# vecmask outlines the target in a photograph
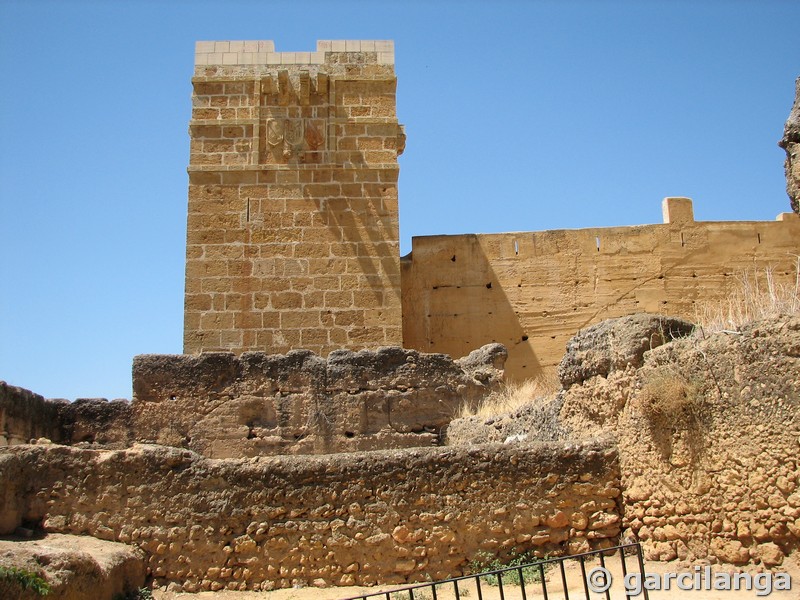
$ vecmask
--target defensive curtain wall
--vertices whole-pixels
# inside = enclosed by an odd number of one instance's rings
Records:
[[[697,302],[725,299],[738,288],[743,274],[771,271],[777,284],[793,281],[800,244],[800,218],[788,212],[774,222],[695,222],[689,198],[666,198],[663,225],[413,238],[412,253],[400,260],[398,238],[398,157],[406,140],[396,116],[392,41],[319,41],[315,52],[277,53],[272,42],[198,42],[196,52],[189,175],[184,351],[282,352],[306,348],[324,356],[339,348],[358,349],[392,345],[461,357],[486,343],[501,342],[509,349],[506,375],[517,379],[535,376],[559,363],[567,340],[582,328],[607,318],[646,311],[695,319]]]
[[[800,244],[800,219],[795,213],[784,213],[773,222],[695,222],[691,202],[688,198],[668,198],[663,201],[664,224],[642,226],[493,234],[414,237],[411,254],[402,260],[403,337],[405,346],[460,356],[485,343],[497,341],[508,348],[507,375],[520,379],[537,375],[560,362],[567,342],[576,332],[605,319],[643,312],[679,316],[695,322],[699,305],[725,300],[741,291],[744,276],[764,287],[768,270],[777,285],[795,285]]]

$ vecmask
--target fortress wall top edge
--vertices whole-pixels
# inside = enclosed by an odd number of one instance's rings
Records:
[[[273,40],[243,41],[197,41],[195,48],[195,67],[203,67],[217,65],[231,66],[246,65],[319,65],[327,63],[329,53],[374,53],[376,65],[394,65],[394,42],[390,40],[318,40],[316,51],[294,52],[276,52]],[[339,56],[338,63],[349,62],[346,54],[343,61]]]
[[[616,225],[606,226],[550,229],[505,231],[501,232],[469,232],[450,234],[439,234],[412,236],[412,248],[415,243],[422,243],[455,238],[510,238],[531,235],[586,234],[605,233],[620,234],[640,232],[645,230],[674,227],[676,226],[712,228],[748,229],[754,226],[774,227],[778,228],[793,227],[800,223],[800,215],[790,212],[779,213],[774,220],[738,220],[728,221],[720,220],[698,221],[694,220],[692,208],[693,201],[689,198],[665,198],[661,207],[666,207],[672,200],[680,200],[684,211],[683,218],[676,218],[665,211],[663,223],[647,223],[631,225]]]

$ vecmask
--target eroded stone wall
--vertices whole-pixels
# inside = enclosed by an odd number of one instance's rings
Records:
[[[502,385],[506,349],[500,344],[489,344],[456,361],[445,355],[421,353],[396,347],[357,351],[337,350],[325,358],[301,349],[281,356],[251,351],[238,356],[232,353],[205,353],[198,355],[140,355],[133,359],[133,401],[96,399],[49,400],[27,390],[0,382],[0,446],[24,444],[42,437],[57,443],[120,449],[137,442],[154,443],[190,449],[210,458],[222,458],[285,454],[316,454],[441,445],[446,428],[463,406],[474,406]]]
[[[276,52],[272,41],[197,42],[192,102],[184,336],[184,352],[256,350],[277,353],[303,348],[324,355],[338,348],[360,349],[402,344],[397,193],[398,159],[406,139],[397,120],[395,106],[394,46],[392,41],[319,41],[315,52]]]
[[[795,213],[800,214],[800,77],[795,81],[795,99],[784,128],[784,134],[778,145],[786,151],[785,170],[787,195],[789,196],[790,204]]]
[[[659,332],[687,330],[682,322],[653,316],[637,316],[603,322],[580,333],[571,342],[559,369],[565,390],[509,415],[498,415],[489,420],[474,418],[454,422],[448,431],[451,443],[482,443],[488,440],[531,440],[584,435],[613,434],[619,447],[623,496],[625,535],[642,541],[649,560],[706,560],[737,564],[757,563],[774,568],[800,546],[800,317],[784,317],[753,323],[736,332],[686,336],[669,342]]]
[[[253,456],[268,454],[310,454],[438,445],[447,426],[463,404],[475,404],[501,385],[506,350],[497,343],[477,350],[458,362],[439,354],[427,354],[391,347],[356,352],[340,350],[322,358],[308,351],[293,351],[281,356],[247,351],[239,356],[229,353],[209,353],[198,355],[144,355],[134,358],[133,375],[134,399],[132,404],[134,436],[136,440],[188,448],[212,458]]]
[[[480,345],[492,342],[504,343],[510,353],[505,372],[513,379],[525,379],[556,368],[571,337],[579,330],[604,319],[643,312],[667,314],[695,320],[697,305],[727,298],[741,289],[741,277],[759,275],[763,287],[765,271],[770,270],[777,285],[795,285],[797,256],[800,252],[800,217],[788,212],[773,222],[694,222],[689,199],[666,199],[664,225],[475,235],[430,236],[414,238],[412,253],[402,261],[404,347],[461,356]]]
[[[72,402],[62,399],[47,399],[26,389],[10,385],[0,380],[0,446],[24,444],[39,438],[45,438],[55,442],[68,444],[83,443],[97,443],[107,447],[124,447],[130,439],[130,404],[124,400],[115,400],[110,402],[105,399],[78,399]]]
[[[21,522],[41,521],[47,531],[91,535],[97,538],[134,544],[147,552],[149,567],[159,585],[175,582],[188,591],[227,589],[269,589],[299,585],[336,585],[400,583],[460,575],[480,551],[503,558],[527,549],[550,554],[578,551],[616,541],[620,525],[617,503],[620,491],[615,449],[606,441],[597,440],[580,443],[545,444],[517,447],[490,445],[469,449],[436,448],[313,457],[207,460],[190,451],[143,445],[122,451],[97,451],[47,445],[0,448],[0,534],[11,532]]]

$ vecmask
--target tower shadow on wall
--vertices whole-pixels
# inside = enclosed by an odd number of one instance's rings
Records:
[[[404,346],[427,352],[438,352],[460,357],[485,344],[495,342],[505,344],[509,353],[505,371],[516,374],[511,379],[524,379],[542,375],[543,368],[537,356],[533,345],[521,323],[518,312],[503,286],[477,234],[451,236],[429,236],[413,239],[413,252],[401,259]],[[514,260],[514,243],[508,249],[508,260]],[[426,265],[424,269],[415,269],[415,260]]]

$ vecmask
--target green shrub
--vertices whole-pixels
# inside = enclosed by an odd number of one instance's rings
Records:
[[[531,550],[521,553],[513,553],[509,559],[502,560],[496,556],[486,553],[479,553],[469,564],[470,573],[476,574],[487,571],[501,570],[513,567],[525,567],[521,569],[513,569],[502,574],[503,584],[520,585],[520,572],[525,583],[537,583],[541,581],[542,571],[546,572],[551,567],[550,563],[543,564],[541,570],[539,564],[544,562],[547,558],[537,558]],[[480,577],[483,581],[492,586],[498,585],[498,574],[491,574]]]
[[[0,590],[4,584],[24,590],[30,590],[41,596],[46,596],[51,590],[50,586],[43,577],[33,572],[21,568],[0,566]]]
[[[114,600],[153,600],[152,592],[150,589],[143,587],[139,589],[129,592],[126,594],[119,594],[115,595]]]

